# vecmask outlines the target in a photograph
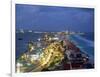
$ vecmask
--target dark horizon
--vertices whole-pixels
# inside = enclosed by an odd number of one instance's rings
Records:
[[[51,6],[35,5],[18,4],[16,4],[16,5],[16,30],[22,29],[27,30],[42,31],[49,31],[47,32],[53,31],[57,32],[58,31],[63,31],[68,30],[78,32],[76,31],[85,32],[94,32],[94,9],[92,8],[83,8],[69,7],[65,7]]]

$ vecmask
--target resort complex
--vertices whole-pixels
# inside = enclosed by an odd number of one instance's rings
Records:
[[[16,58],[16,70],[17,74],[19,71],[19,73],[24,72],[22,73],[29,72],[34,72],[47,71],[51,71],[66,70],[83,69],[92,68],[94,67],[94,63],[90,56],[89,57],[88,53],[83,52],[70,38],[70,35],[76,35],[74,34],[80,35],[84,35],[84,33],[78,32],[79,33],[73,32],[67,32],[69,31],[63,32],[40,32],[34,33],[36,32],[29,31],[29,33],[33,33],[33,35],[36,34],[36,35],[41,34],[42,36],[36,39],[38,40],[34,41],[30,40],[27,44],[27,47],[25,51],[19,55],[20,56]],[[25,38],[18,38],[19,41],[23,40]],[[21,30],[21,34],[25,33],[23,32],[25,31]]]

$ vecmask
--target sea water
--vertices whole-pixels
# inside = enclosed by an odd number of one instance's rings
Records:
[[[91,32],[87,33],[83,35],[70,35],[70,39],[75,45],[81,49],[81,51],[87,54],[88,54],[88,55],[92,62],[94,62],[94,33],[93,32],[89,33]]]

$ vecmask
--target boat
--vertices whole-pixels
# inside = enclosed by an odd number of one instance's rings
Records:
[[[23,40],[23,38],[18,38],[18,40]]]

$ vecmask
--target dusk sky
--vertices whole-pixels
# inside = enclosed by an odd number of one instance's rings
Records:
[[[68,29],[70,29],[72,31],[76,31],[89,32],[93,32],[94,30],[94,9],[92,8],[83,8],[67,7],[63,7],[53,6],[33,5],[20,4],[16,4],[16,29],[34,30],[37,31],[62,31]]]

